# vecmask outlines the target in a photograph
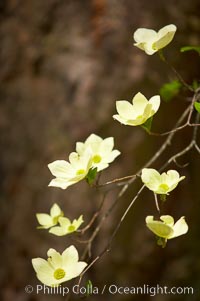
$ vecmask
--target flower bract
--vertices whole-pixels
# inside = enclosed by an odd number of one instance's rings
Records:
[[[52,286],[52,287],[60,285],[62,283],[72,279],[80,275],[84,269],[87,265],[87,263],[79,260],[77,249],[73,246],[69,246],[71,247],[66,248],[62,254],[53,249],[49,249],[47,253],[48,258],[47,260],[40,258],[36,258],[32,259],[32,264],[35,271],[38,279],[44,284],[48,286]]]

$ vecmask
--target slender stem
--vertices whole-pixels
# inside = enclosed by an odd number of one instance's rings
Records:
[[[173,72],[183,85],[184,86],[190,91],[194,92],[193,88],[185,82],[185,81],[182,77],[173,66],[172,64],[171,66],[171,62],[170,64],[164,55],[163,51],[161,50],[158,52],[160,57],[162,61],[168,65]]]
[[[155,192],[154,195],[156,207],[159,213],[160,213],[160,210],[158,202],[157,194]]]

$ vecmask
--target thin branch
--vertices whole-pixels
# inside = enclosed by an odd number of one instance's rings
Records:
[[[138,176],[134,174],[134,175],[127,176],[120,178],[115,179],[102,184],[97,185],[98,189],[99,188],[109,185],[117,183],[123,182],[130,179],[135,178]]]
[[[101,252],[100,254],[96,256],[94,260],[90,263],[88,267],[84,270],[80,276],[79,281],[79,285],[81,281],[83,276],[89,268],[94,265],[94,263],[102,257],[105,253],[109,252],[112,244],[113,240],[115,237],[120,227],[126,216],[132,207],[136,200],[139,196],[145,187],[145,185],[143,185],[139,190],[136,195],[131,202],[125,211],[120,220],[117,224],[111,236],[111,237],[106,246]],[[91,243],[93,239],[94,239],[96,235],[100,228],[96,228],[96,230],[93,235],[92,235],[90,243]],[[98,229],[98,231],[97,230]]]
[[[138,174],[139,177],[143,168],[151,166],[162,154],[171,143],[172,140],[179,129],[182,129],[187,126],[191,126],[191,119],[193,110],[193,106],[198,93],[196,90],[193,98],[191,103],[182,114],[172,130],[172,131],[168,132],[168,136],[164,142],[158,150],[146,164],[134,175],[121,178],[110,181],[104,184],[99,185],[100,187],[116,183],[116,184],[120,182],[128,179],[128,182],[124,184],[118,195],[115,200],[112,204],[104,214],[100,220],[99,224],[97,226],[94,230],[90,238],[88,239],[87,244],[82,257],[84,259],[88,252],[91,257],[91,249],[92,243],[99,232],[105,220],[112,212],[119,201],[121,197],[125,192],[131,183],[132,184],[136,179]],[[93,266],[95,262],[99,260],[105,253],[109,252],[113,241],[120,227],[126,216],[139,196],[143,190],[145,186],[143,185],[139,190],[129,205],[126,209],[121,218],[114,229],[114,230],[108,243],[104,249],[95,258],[83,272],[80,277],[79,282],[80,283],[82,278],[86,271]],[[189,145],[179,152],[170,158],[161,169],[163,169],[172,162],[176,162],[176,159],[182,156],[188,152],[194,147],[195,147],[200,154],[200,149],[196,142],[196,136],[198,124],[197,125],[197,118],[194,127],[193,136],[192,140]],[[186,124],[182,125],[181,124],[187,116],[187,120]],[[159,210],[158,202],[155,197],[156,205],[157,209]]]
[[[173,66],[174,65],[171,65],[164,55],[162,50],[161,49],[158,53],[161,59],[172,71],[180,81],[183,85],[184,86],[190,91],[194,92],[193,88],[185,82],[185,81],[182,77]]]
[[[108,193],[104,193],[103,196],[103,198],[101,203],[97,211],[95,212],[90,221],[86,226],[78,231],[76,232],[81,232],[79,233],[83,234],[92,226],[96,219],[99,215],[103,207],[105,201],[106,195]]]

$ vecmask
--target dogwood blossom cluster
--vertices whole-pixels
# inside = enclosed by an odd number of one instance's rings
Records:
[[[114,138],[110,137],[105,139],[103,139],[97,135],[91,134],[86,140],[85,142],[76,142],[76,152],[72,152],[69,156],[69,161],[61,160],[57,160],[49,164],[48,167],[52,174],[56,177],[48,184],[51,186],[58,187],[64,189],[86,178],[90,170],[96,168],[98,172],[108,167],[110,163],[114,161],[116,157],[120,155],[120,152],[117,150],[113,150],[114,144]]]
[[[109,137],[104,139],[95,134],[91,134],[84,142],[77,142],[76,147],[74,152],[70,153],[68,160],[57,160],[49,164],[48,167],[54,178],[50,181],[49,186],[57,187],[64,189],[80,181],[85,179],[90,183],[91,174],[93,181],[97,173],[107,168],[120,154],[120,151],[114,149],[114,137]],[[44,284],[53,287],[79,276],[88,264],[83,261],[79,261],[79,257],[77,249],[73,245],[66,248],[62,254],[51,248],[47,252],[48,259],[36,258],[32,259],[32,264],[38,279]],[[146,124],[156,114],[159,109],[161,101],[159,95],[152,96],[149,100],[139,91],[133,98],[131,103],[126,100],[120,100],[116,101],[116,109],[118,114],[113,115],[113,118],[122,124],[132,126],[138,126]],[[69,218],[64,216],[64,213],[56,203],[51,208],[49,214],[45,213],[37,213],[36,217],[39,224],[38,229],[48,229],[49,233],[59,236],[63,236],[77,231],[83,222],[83,215],[72,221]],[[171,24],[162,28],[157,32],[151,29],[141,28],[137,29],[134,34],[135,46],[144,51],[146,54],[151,55],[168,45],[172,40],[176,31],[176,26]],[[146,217],[146,225],[148,229],[156,235],[158,245],[165,247],[167,240],[183,235],[188,232],[188,226],[183,216],[175,224],[173,216],[165,215],[160,216],[160,220],[154,220],[154,216],[150,215]],[[177,187],[178,183],[184,179],[176,170],[170,170],[161,174],[156,170],[152,168],[143,168],[141,174],[141,180],[147,188],[155,194],[166,196]]]

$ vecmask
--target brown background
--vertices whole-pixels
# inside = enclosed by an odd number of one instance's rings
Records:
[[[47,164],[57,159],[67,159],[68,154],[75,149],[75,141],[84,141],[91,132],[105,137],[115,136],[115,146],[123,154],[103,173],[102,182],[134,173],[151,157],[162,143],[164,138],[149,136],[140,128],[124,127],[110,117],[115,113],[115,100],[120,99],[131,99],[134,94],[140,91],[149,97],[159,93],[159,89],[164,82],[174,79],[173,73],[159,60],[158,55],[148,56],[133,46],[132,33],[139,27],[146,27],[158,29],[170,23],[176,24],[178,28],[174,41],[165,50],[167,56],[187,82],[191,83],[194,78],[198,80],[199,70],[199,56],[194,52],[179,54],[179,47],[186,45],[199,45],[200,20],[198,15],[200,7],[198,0],[183,1],[109,0],[42,0],[0,0],[0,98],[1,158],[0,173],[1,179],[0,208],[0,268],[1,300],[6,301],[64,300],[59,296],[25,294],[24,287],[28,284],[35,286],[39,283],[31,265],[31,257],[46,257],[47,251],[51,246],[61,251],[74,242],[69,238],[60,238],[36,229],[37,224],[35,216],[36,212],[47,212],[55,201],[64,209],[66,215],[73,219],[83,213],[87,223],[101,200],[101,195],[82,182],[64,191],[47,187],[51,177]],[[146,228],[144,222],[145,216],[156,212],[152,194],[147,191],[141,196],[127,217],[113,243],[111,252],[101,259],[85,276],[101,288],[103,284],[115,283],[121,286],[151,285],[186,286],[194,286],[195,296],[155,296],[154,301],[185,300],[199,300],[200,274],[199,173],[200,161],[196,152],[192,152],[180,160],[182,164],[190,162],[189,166],[179,171],[187,177],[170,196],[164,213],[172,214],[176,219],[185,214],[190,227],[189,234],[169,242],[164,251],[157,247],[153,236]],[[92,251],[94,257],[102,250],[121,215],[139,187],[139,181],[129,189],[112,215],[108,218],[94,244]],[[184,93],[169,104],[163,102],[154,122],[154,131],[165,131],[170,129],[186,105],[186,97],[192,96]],[[171,149],[153,166],[158,169],[167,158],[189,142],[191,131],[187,130],[177,135]],[[106,295],[98,300],[151,300],[150,296],[134,296]],[[105,209],[115,198],[118,190],[113,190],[107,195]],[[75,243],[80,252],[83,246]],[[93,296],[91,300],[98,298]]]

